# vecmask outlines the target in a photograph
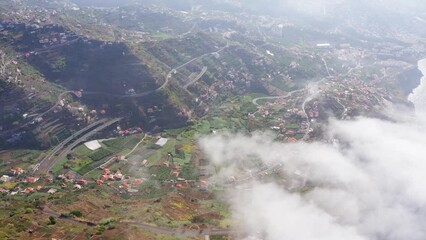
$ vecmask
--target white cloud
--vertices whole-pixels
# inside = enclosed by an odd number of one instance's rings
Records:
[[[387,121],[376,119],[361,118],[353,121],[331,121],[329,126],[330,132],[341,139],[341,148],[336,148],[326,143],[307,143],[287,144],[273,142],[267,134],[257,134],[252,137],[242,136],[211,136],[201,140],[201,144],[208,157],[215,163],[233,168],[222,167],[217,177],[222,178],[234,174],[240,162],[249,162],[250,156],[255,156],[266,164],[283,163],[284,169],[289,173],[299,170],[307,176],[307,180],[313,182],[317,187],[304,194],[288,192],[281,184],[254,182],[249,190],[228,192],[232,198],[234,214],[242,230],[252,235],[257,235],[269,240],[293,239],[302,240],[319,239],[330,240],[334,239],[421,240],[426,239],[426,166],[426,122],[418,118],[407,118],[402,121]]]

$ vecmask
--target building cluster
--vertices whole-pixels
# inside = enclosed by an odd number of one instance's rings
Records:
[[[41,50],[47,48],[51,48],[66,44],[77,40],[78,36],[74,33],[59,26],[60,25],[55,24],[37,25],[39,24],[25,22],[21,23],[15,23],[8,20],[3,20],[0,25],[0,35],[8,36],[16,32],[23,32],[22,39],[18,39],[14,37],[12,37],[13,40],[23,42],[30,45],[28,47],[28,51],[24,53],[24,57],[28,57],[39,54],[33,49],[37,49]]]
[[[125,129],[123,129],[119,126],[117,126],[116,130],[113,132],[115,133],[119,136],[121,137],[126,136],[137,134],[139,134],[143,132],[142,128],[138,127],[134,127]]]

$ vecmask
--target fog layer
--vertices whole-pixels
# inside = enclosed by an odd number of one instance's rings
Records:
[[[312,182],[315,187],[304,193],[298,191],[290,192],[284,187],[275,183],[263,183],[254,181],[249,188],[243,191],[228,191],[233,204],[233,214],[240,224],[239,229],[252,235],[271,240],[292,239],[314,240],[323,239],[358,239],[415,240],[426,239],[426,173],[426,122],[420,113],[415,117],[403,117],[404,120],[391,122],[377,119],[362,118],[352,121],[331,121],[328,127],[330,136],[338,137],[341,144],[337,147],[327,143],[305,143],[287,144],[274,142],[268,135],[258,134],[251,137],[243,136],[212,136],[202,139],[201,143],[207,156],[216,165],[226,166],[217,175],[218,179],[234,173],[232,166],[254,155],[258,156],[262,161],[270,165],[282,163],[286,173],[301,172],[307,182]],[[400,112],[394,112],[394,116],[407,115]]]

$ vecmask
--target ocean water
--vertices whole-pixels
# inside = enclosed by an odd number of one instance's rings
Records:
[[[412,93],[408,96],[408,100],[412,102],[415,106],[416,112],[419,112],[426,113],[426,59],[423,59],[418,62],[418,67],[421,72],[422,72],[423,76],[418,87],[414,89]]]

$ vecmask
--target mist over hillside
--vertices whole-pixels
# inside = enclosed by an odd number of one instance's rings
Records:
[[[426,100],[426,49],[426,1],[420,0],[95,0],[2,0],[0,6],[0,239],[148,239],[231,240],[426,240],[426,161]]]
[[[217,0],[211,1],[205,0],[199,1],[189,0],[175,1],[131,0],[124,0],[120,1],[114,0],[73,0],[73,2],[83,6],[110,7],[131,6],[132,4],[147,5],[155,4],[181,11],[189,11],[195,9],[210,11],[220,11],[236,13],[247,13],[257,15],[264,15],[277,17],[291,20],[298,23],[312,25],[316,27],[324,27],[324,29],[330,29],[338,27],[342,25],[352,25],[356,28],[360,23],[364,26],[371,25],[376,28],[381,28],[385,31],[391,30],[396,28],[403,29],[408,32],[425,34],[426,14],[426,2],[419,0],[411,0],[407,1],[399,0],[392,0],[388,1],[376,0],[371,1],[365,0],[354,1],[352,0],[336,0],[330,1],[322,0],[318,1],[310,0],[304,0],[300,1],[292,0],[267,0],[263,1],[249,0]]]

